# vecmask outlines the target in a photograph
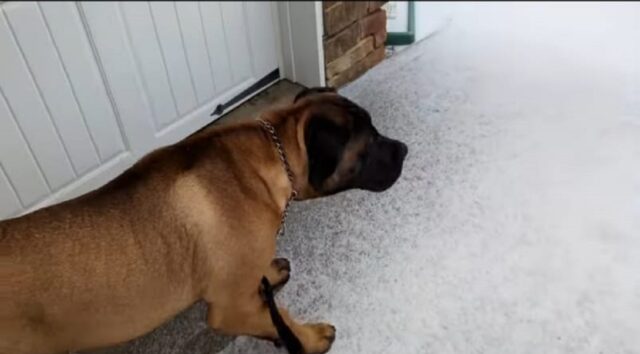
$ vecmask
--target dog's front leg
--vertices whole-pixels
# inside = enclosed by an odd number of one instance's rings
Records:
[[[213,329],[229,335],[248,335],[264,339],[278,340],[277,331],[273,324],[268,308],[261,297],[256,283],[256,291],[244,296],[227,292],[224,299],[218,299],[213,302],[209,302],[208,323]],[[279,308],[279,312],[285,322],[298,338],[302,344],[306,354],[324,353],[329,350],[335,337],[335,327],[324,323],[314,324],[300,324],[291,319],[286,310]]]

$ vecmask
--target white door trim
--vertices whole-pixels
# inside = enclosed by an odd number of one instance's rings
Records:
[[[323,40],[323,13],[321,1],[301,2],[288,1],[274,3],[275,11],[279,25],[280,67],[282,77],[309,87],[316,86],[325,86],[325,74]]]

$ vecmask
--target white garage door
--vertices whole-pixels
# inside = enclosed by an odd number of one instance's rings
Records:
[[[210,122],[209,115],[218,104],[224,103],[278,67],[274,20],[269,2],[136,2],[30,3],[6,2],[1,5],[0,28],[0,219],[12,216],[86,192],[113,178],[150,150],[179,140]]]

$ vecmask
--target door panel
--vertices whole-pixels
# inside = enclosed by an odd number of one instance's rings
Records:
[[[83,16],[100,66],[117,112],[130,149],[136,155],[143,155],[154,147],[154,138],[147,133],[153,130],[152,115],[146,94],[143,88],[140,74],[137,69],[124,24],[119,9],[118,2],[84,2],[77,4]]]
[[[180,114],[186,114],[198,104],[192,77],[185,53],[181,34],[178,22],[174,3],[170,2],[154,2],[151,4],[152,16],[155,26],[162,51],[166,60],[171,84],[175,92],[178,108]]]
[[[184,48],[192,74],[193,81],[198,99],[198,103],[203,104],[214,97],[213,77],[211,71],[209,56],[206,46],[203,27],[199,9],[197,2],[187,1],[176,2],[176,8],[184,44]]]
[[[232,58],[231,70],[234,84],[238,84],[252,76],[253,72],[251,65],[251,55],[248,43],[248,36],[247,27],[245,23],[243,7],[243,3],[239,2],[220,2],[223,24],[223,30],[225,35],[229,53],[229,57]]]
[[[227,45],[227,39],[224,34],[221,8],[219,2],[200,2],[199,6],[203,19],[203,27],[205,32],[205,36],[210,59],[211,57],[211,66],[214,78],[214,82],[216,89],[216,93],[223,92],[231,88],[234,83],[232,74],[228,48]]]
[[[81,175],[94,168],[100,163],[96,148],[90,138],[88,130],[77,103],[54,44],[45,24],[43,16],[36,3],[26,3],[21,6],[7,8],[6,13],[7,17],[33,76],[37,84],[51,119],[57,129],[76,175]]]
[[[8,179],[1,166],[0,167],[0,201],[2,201],[0,204],[0,220],[14,215],[17,211],[21,209],[22,207],[19,201],[12,188]]]
[[[256,77],[260,78],[266,75],[278,66],[278,60],[277,47],[272,43],[276,43],[276,32],[265,30],[265,28],[269,28],[274,22],[272,11],[272,3],[265,1],[256,1],[254,2],[245,2],[245,7],[251,47],[252,57],[251,55],[252,63]]]
[[[11,181],[14,192],[20,200],[22,206],[28,206],[35,203],[49,194],[50,190],[35,159],[9,108],[3,95],[0,98],[0,162],[8,182]],[[3,204],[5,200],[0,200]]]
[[[0,86],[7,104],[20,130],[24,135],[49,186],[53,189],[57,189],[69,183],[76,177],[51,116],[43,101],[43,98],[30,68],[14,35],[13,31],[6,20],[7,17],[3,10],[3,15],[0,19],[0,53],[2,53],[2,62],[0,66]]]
[[[131,44],[137,59],[137,63],[147,91],[154,117],[155,128],[160,129],[168,125],[179,117],[178,110],[172,88],[169,82],[168,72],[164,57],[158,41],[154,23],[149,4],[145,2],[125,2],[121,5]]]
[[[102,163],[108,161],[124,151],[125,147],[122,134],[118,125],[115,112],[112,106],[92,50],[91,45],[76,6],[73,2],[43,2],[39,4],[67,75],[81,111],[89,129],[90,135],[98,151]]]
[[[257,2],[240,3],[194,2],[0,2],[0,139],[0,219],[82,194],[107,182],[151,150],[182,139],[210,122],[210,114],[216,106],[227,101],[255,83],[278,66],[275,30],[270,4]]]

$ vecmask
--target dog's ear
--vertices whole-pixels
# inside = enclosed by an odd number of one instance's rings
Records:
[[[296,95],[294,99],[294,103],[296,102],[300,99],[314,94],[330,92],[334,93],[336,92],[335,88],[329,87],[314,87],[310,88],[306,88],[304,89]]]
[[[341,159],[344,150],[349,138],[349,134],[346,128],[341,127],[321,113],[315,113],[310,118],[307,125],[305,133],[305,139],[309,169],[309,182],[316,191],[321,192],[323,183],[326,179],[332,175]]]

